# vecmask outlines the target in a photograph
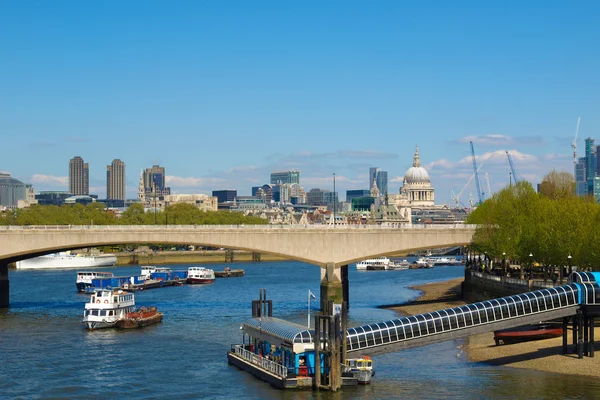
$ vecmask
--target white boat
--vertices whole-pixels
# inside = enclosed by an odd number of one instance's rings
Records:
[[[172,272],[171,268],[165,267],[146,266],[142,266],[141,269],[141,276],[143,276],[146,280],[151,278],[151,274],[157,272],[168,272],[168,273]]]
[[[81,272],[77,272],[77,277],[76,284],[78,292],[85,292],[87,287],[88,288],[92,286],[92,280],[95,279],[110,278],[114,276],[113,272],[95,271],[85,271]]]
[[[213,283],[215,280],[215,275],[213,270],[202,267],[189,267],[187,276],[186,283],[191,284],[204,284]]]
[[[50,269],[73,268],[80,268],[99,267],[114,266],[117,261],[117,256],[107,254],[91,255],[79,255],[70,254],[70,252],[60,252],[23,260],[16,262],[16,269]]]
[[[409,269],[410,265],[410,262],[407,260],[403,260],[401,261],[394,262],[387,268],[390,270],[404,270]]]
[[[419,268],[432,268],[434,267],[433,263],[430,262],[427,257],[421,257],[415,261],[415,265]]]
[[[354,359],[346,359],[345,363],[342,367],[342,375],[350,375],[356,378],[359,384],[367,384],[371,383],[372,376],[374,376],[375,372],[373,368],[373,363],[369,356],[363,356],[365,357]]]
[[[424,257],[424,260],[434,266],[449,265],[459,265],[463,263],[463,262],[459,260],[455,257],[437,256],[427,256],[429,257]]]
[[[385,257],[376,257],[378,258],[369,259],[361,261],[356,264],[356,270],[384,270],[391,269],[390,267],[394,265],[394,264],[389,258]]]
[[[133,293],[120,290],[101,289],[92,294],[89,302],[85,304],[85,308],[83,322],[89,330],[114,327],[121,319],[125,319],[128,313],[135,312],[135,302]]]

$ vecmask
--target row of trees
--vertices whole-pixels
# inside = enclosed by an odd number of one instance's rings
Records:
[[[241,213],[237,212],[222,211],[210,212],[202,211],[190,204],[177,204],[166,207],[165,211],[157,212],[145,212],[142,204],[134,204],[127,208],[119,217],[111,210],[106,209],[104,205],[97,203],[91,203],[87,205],[80,204],[56,206],[47,206],[35,205],[25,209],[11,210],[0,213],[0,225],[152,225],[156,224],[163,225],[227,225],[246,224],[250,225],[267,224],[266,220],[251,216],[245,216]]]
[[[466,222],[480,225],[475,234],[473,244],[475,250],[497,259],[505,257],[516,259],[525,265],[534,261],[543,264],[547,278],[554,266],[578,265],[582,269],[598,270],[600,265],[600,207],[592,197],[579,197],[575,195],[575,184],[572,174],[553,171],[545,177],[538,194],[529,182],[523,181],[499,191],[472,212]]]

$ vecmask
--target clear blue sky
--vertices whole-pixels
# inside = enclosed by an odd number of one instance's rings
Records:
[[[493,192],[509,183],[505,149],[512,153],[519,176],[535,184],[552,169],[573,171],[572,143],[578,115],[581,119],[577,152],[583,155],[584,137],[599,137],[600,86],[600,1],[137,1],[0,1],[0,169],[42,190],[68,190],[68,160],[81,155],[90,166],[90,191],[105,196],[105,166],[118,157],[127,164],[128,197],[135,197],[140,170],[158,164],[164,167],[174,193],[203,193],[235,187],[240,195],[249,195],[252,186],[268,183],[271,170],[301,169],[301,184],[306,188],[332,189],[332,174],[336,173],[336,188],[344,199],[346,189],[368,189],[368,167],[375,166],[388,171],[390,192],[396,194],[418,144],[422,163],[429,171],[438,203],[450,202],[450,193],[463,190],[472,172],[469,143],[472,139],[480,163],[481,188],[487,189],[486,172]],[[475,187],[471,184],[460,198],[466,204]]]

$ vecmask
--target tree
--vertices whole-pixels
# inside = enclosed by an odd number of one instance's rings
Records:
[[[553,170],[544,177],[540,186],[540,194],[545,196],[553,200],[563,199],[575,196],[575,187],[576,183],[572,174],[570,172]]]

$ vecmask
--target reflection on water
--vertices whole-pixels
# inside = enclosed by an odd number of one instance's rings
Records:
[[[297,262],[236,263],[236,268],[245,268],[246,276],[239,278],[218,279],[214,284],[163,288],[136,293],[137,305],[155,305],[166,314],[162,323],[139,330],[85,330],[81,322],[84,304],[90,296],[78,294],[75,288],[75,271],[10,271],[11,308],[0,312],[0,398],[86,398],[90,397],[252,399],[382,399],[404,398],[431,399],[457,398],[494,399],[517,398],[597,398],[600,388],[596,380],[582,377],[551,374],[468,362],[460,348],[461,341],[452,341],[375,357],[376,375],[372,385],[347,388],[338,393],[279,391],[226,363],[226,353],[232,343],[241,343],[240,324],[250,316],[250,302],[258,297],[258,288],[266,288],[269,298],[273,300],[275,316],[306,325],[308,289],[319,294],[320,271],[317,267]],[[387,320],[395,317],[393,312],[375,306],[405,302],[419,295],[406,287],[463,276],[461,266],[420,270],[359,272],[350,267],[350,326]],[[103,268],[118,275],[138,274],[139,267]],[[170,265],[173,270],[187,269],[182,265]],[[312,301],[312,312],[316,311],[317,302]]]

